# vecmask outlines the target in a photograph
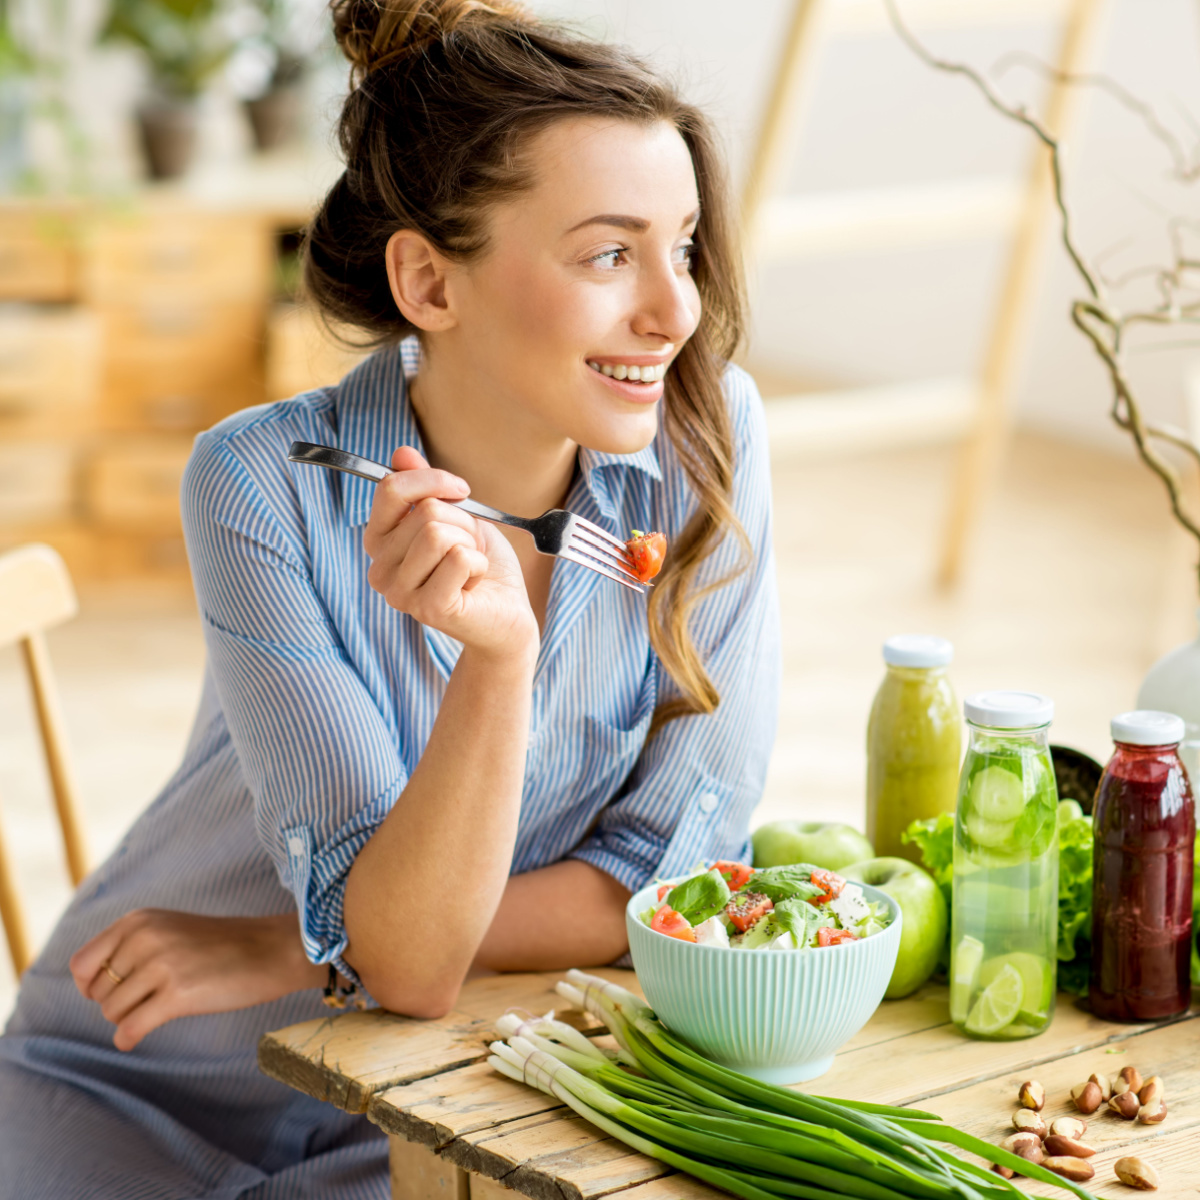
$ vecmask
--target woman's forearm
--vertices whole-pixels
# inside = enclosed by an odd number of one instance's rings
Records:
[[[476,965],[495,971],[546,970],[603,965],[620,957],[628,948],[623,911],[631,893],[613,877],[586,862],[572,859],[510,878],[476,958]]]
[[[402,795],[352,865],[346,886],[344,914],[349,943],[345,956],[372,995],[387,1008],[418,1017],[440,1016],[453,1005],[462,981],[494,917],[508,881],[523,786],[536,648],[535,640],[503,654],[484,654],[465,647],[453,672],[426,748]]]

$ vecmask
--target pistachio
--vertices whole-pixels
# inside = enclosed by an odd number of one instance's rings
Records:
[[[1119,1073],[1117,1078],[1120,1085],[1120,1091],[1127,1091],[1138,1092],[1142,1086],[1142,1078],[1136,1067],[1126,1066]],[[1118,1090],[1114,1085],[1114,1091]]]
[[[1052,1122],[1049,1128],[1050,1133],[1074,1139],[1082,1138],[1088,1127],[1087,1122],[1071,1117],[1059,1117]]]
[[[1095,1149],[1079,1140],[1056,1134],[1052,1134],[1045,1139],[1044,1146],[1045,1154],[1052,1156],[1068,1156],[1080,1158],[1087,1158],[1095,1154]]]
[[[1102,1092],[1099,1086],[1093,1081],[1089,1080],[1088,1082],[1078,1085],[1072,1089],[1071,1096],[1078,1111],[1086,1115],[1094,1113],[1099,1107],[1102,1102]]]
[[[1145,1081],[1138,1091],[1139,1102],[1143,1106],[1151,1105],[1163,1097],[1165,1090],[1162,1078],[1156,1075]]]
[[[1093,1178],[1095,1173],[1094,1168],[1086,1160],[1070,1156],[1048,1156],[1043,1161],[1041,1165],[1047,1169],[1071,1181],[1080,1182]]]
[[[1019,1155],[1025,1156],[1024,1152],[1035,1149],[1040,1152],[1042,1144],[1040,1139],[1036,1134],[1028,1132],[1020,1132],[1009,1136],[1000,1144],[1003,1148]]]
[[[1160,1098],[1150,1104],[1141,1105],[1136,1116],[1142,1124],[1159,1124],[1167,1117],[1167,1104]]]
[[[1127,1091],[1113,1096],[1108,1103],[1109,1109],[1126,1120],[1134,1120],[1137,1116],[1140,1107],[1136,1093],[1132,1091]]]
[[[997,1163],[993,1163],[991,1170],[1005,1179],[1012,1179],[1015,1173],[1010,1167]]]
[[[1090,1077],[1090,1081],[1095,1082],[1100,1087],[1102,1102],[1107,1102],[1113,1093],[1113,1089],[1111,1081],[1107,1076],[1097,1073],[1093,1073]]]
[[[1117,1178],[1126,1185],[1140,1190],[1157,1190],[1159,1182],[1157,1174],[1153,1167],[1137,1157],[1131,1156],[1119,1159],[1115,1162],[1114,1167]]]
[[[1012,1127],[1019,1132],[1030,1132],[1041,1138],[1045,1138],[1047,1134],[1047,1127],[1044,1120],[1039,1113],[1031,1109],[1025,1108],[1018,1108],[1012,1116]]]
[[[1038,1081],[1028,1080],[1021,1085],[1018,1095],[1018,1101],[1021,1106],[1038,1112],[1045,1106],[1045,1094],[1043,1086]]]

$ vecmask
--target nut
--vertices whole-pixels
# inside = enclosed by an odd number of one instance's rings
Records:
[[[1045,1139],[1044,1146],[1045,1153],[1050,1156],[1068,1156],[1080,1158],[1090,1157],[1096,1153],[1094,1148],[1076,1139],[1056,1134],[1052,1134]]]
[[[1125,1066],[1119,1073],[1117,1079],[1120,1092],[1128,1091],[1137,1092],[1141,1089],[1143,1081],[1137,1068],[1130,1066]],[[1118,1086],[1114,1085],[1114,1092],[1118,1092]]]
[[[1032,1146],[1024,1147],[1018,1151],[1018,1157],[1036,1165],[1041,1165],[1046,1157],[1040,1143],[1036,1146]]]
[[[1039,1112],[1045,1106],[1045,1090],[1039,1082],[1031,1080],[1023,1083],[1019,1089],[1018,1098],[1019,1105]]]
[[[1012,1179],[1015,1173],[1012,1169],[1004,1165],[997,1163],[993,1163],[991,1170],[1005,1179]]]
[[[1002,1148],[1026,1158],[1026,1152],[1030,1152],[1036,1149],[1040,1153],[1042,1149],[1041,1139],[1036,1134],[1029,1132],[1020,1132],[1008,1136],[1001,1144]]]
[[[1137,1114],[1138,1120],[1144,1124],[1159,1124],[1167,1117],[1167,1105],[1160,1097],[1152,1104],[1145,1104],[1140,1107]]]
[[[1113,1096],[1108,1103],[1109,1109],[1126,1120],[1132,1120],[1136,1118],[1140,1107],[1136,1093],[1132,1091],[1127,1091]]]
[[[1019,1132],[1030,1132],[1043,1139],[1047,1136],[1047,1127],[1044,1120],[1039,1113],[1031,1109],[1025,1108],[1018,1108],[1012,1116],[1012,1127]]]
[[[1088,1082],[1078,1085],[1071,1090],[1071,1097],[1078,1111],[1086,1115],[1092,1114],[1099,1108],[1103,1098],[1101,1088],[1093,1081],[1089,1080]]]
[[[1139,1158],[1131,1156],[1118,1159],[1113,1166],[1118,1179],[1128,1186],[1142,1190],[1156,1190],[1159,1182],[1156,1171],[1148,1164]]]
[[[1102,1102],[1107,1102],[1113,1093],[1113,1088],[1110,1080],[1107,1076],[1097,1073],[1093,1073],[1090,1077],[1090,1081],[1095,1082],[1101,1091]]]
[[[1138,1092],[1139,1101],[1142,1106],[1147,1106],[1152,1104],[1163,1097],[1165,1090],[1161,1077],[1153,1076],[1142,1085]]]
[[[1071,1181],[1080,1182],[1088,1180],[1094,1177],[1095,1171],[1091,1164],[1084,1159],[1068,1156],[1050,1156],[1045,1158],[1042,1164],[1045,1168]]]
[[[1082,1138],[1088,1127],[1087,1122],[1071,1117],[1059,1117],[1052,1122],[1049,1128],[1050,1133],[1069,1138],[1077,1139]]]

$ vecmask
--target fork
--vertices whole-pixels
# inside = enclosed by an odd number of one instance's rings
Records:
[[[552,509],[535,518],[518,517],[469,499],[457,501],[445,501],[478,518],[524,530],[532,535],[536,549],[542,554],[560,557],[594,571],[632,590],[642,593],[646,590],[630,568],[632,561],[625,543],[593,523],[566,510]],[[379,483],[392,473],[390,468],[368,459],[333,447],[297,441],[291,444],[287,457],[289,461],[323,466]]]

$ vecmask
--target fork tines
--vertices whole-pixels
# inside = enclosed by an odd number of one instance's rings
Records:
[[[608,566],[597,557],[593,557],[580,547],[584,544],[574,539],[560,551],[558,556],[590,569],[640,594],[644,594],[645,588],[633,575],[619,565]]]

